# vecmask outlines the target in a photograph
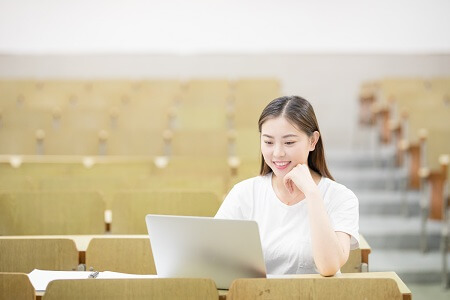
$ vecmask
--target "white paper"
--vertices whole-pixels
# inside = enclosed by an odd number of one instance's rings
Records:
[[[30,281],[32,284],[36,291],[45,291],[47,286],[50,281],[58,279],[87,279],[92,272],[82,271],[51,271],[34,269],[33,271],[28,274]]]
[[[35,269],[28,274],[29,279],[36,291],[45,291],[47,286],[50,281],[60,279],[88,279],[90,274],[94,272],[88,271],[59,271],[41,270]],[[99,272],[97,279],[115,279],[138,278],[158,278],[158,275],[151,275],[131,274],[115,272],[105,271],[103,272]]]
[[[157,275],[147,274],[132,274],[115,272],[107,271],[103,271],[105,272],[100,272],[98,276],[97,275],[97,279],[116,279],[135,278],[158,278],[158,276]]]

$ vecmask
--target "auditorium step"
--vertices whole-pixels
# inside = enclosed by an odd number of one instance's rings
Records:
[[[421,283],[437,283],[441,282],[442,258],[440,251],[433,251],[422,253],[416,250],[385,250],[377,249],[369,255],[369,272],[395,271],[404,282]],[[450,261],[450,254],[447,254],[447,261]]]
[[[390,216],[388,215],[378,216],[365,215],[360,217],[360,232],[365,238],[374,251],[395,249],[400,250],[420,250],[420,236],[421,228],[419,216],[408,217],[396,216]],[[441,223],[434,221],[428,221],[426,229],[428,245],[428,249],[433,250],[438,250],[440,246],[441,228]]]
[[[415,191],[408,191],[372,189],[353,189],[353,191],[358,198],[360,206],[360,215],[381,215],[404,216],[418,216],[420,213],[420,193]]]
[[[442,258],[440,253],[441,223],[434,221],[427,221],[427,230],[428,252],[422,254],[420,246],[421,222],[420,201],[421,195],[419,191],[403,190],[406,176],[405,170],[393,167],[393,152],[387,148],[378,153],[359,151],[335,151],[327,155],[330,170],[336,181],[345,185],[353,191],[359,199],[360,213],[360,232],[365,238],[372,249],[369,259],[369,271],[395,271],[405,283],[436,284],[441,284],[442,268]],[[446,258],[450,261],[450,257]]]
[[[333,149],[326,152],[326,157],[329,167],[334,168],[349,168],[380,167],[384,167],[388,166],[393,165],[394,149],[390,148],[386,148],[378,152],[366,150],[345,150]]]
[[[405,174],[404,170],[392,167],[353,167],[355,168],[347,167],[348,168],[342,167],[330,169],[332,174],[337,182],[341,183],[351,189],[368,189],[391,190],[400,190],[405,181]]]

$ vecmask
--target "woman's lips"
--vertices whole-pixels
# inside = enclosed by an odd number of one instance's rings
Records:
[[[282,170],[286,168],[287,168],[287,167],[290,163],[290,161],[273,161],[273,164],[277,169]]]

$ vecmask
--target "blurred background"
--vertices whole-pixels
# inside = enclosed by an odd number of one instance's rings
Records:
[[[259,165],[257,119],[265,103],[280,95],[300,95],[312,103],[319,121],[332,174],[358,194],[361,208],[361,232],[372,249],[369,258],[369,271],[396,271],[413,292],[414,298],[429,297],[448,299],[446,262],[448,258],[447,224],[448,182],[450,71],[450,2],[446,0],[374,0],[312,1],[218,0],[122,1],[92,0],[64,1],[0,0],[0,144],[2,192],[34,192],[85,189],[100,190],[106,203],[108,231],[115,232],[111,216],[118,190],[152,188],[214,189],[220,201],[234,182],[257,174]],[[91,175],[72,169],[68,164],[90,168],[95,164],[106,168]],[[430,214],[433,196],[439,204],[437,216]],[[187,178],[196,173],[202,183],[190,183]],[[29,234],[5,229],[1,235]],[[20,166],[30,165],[44,163],[19,173]],[[65,165],[47,174],[48,165]],[[140,169],[140,165],[152,162],[148,169]],[[182,158],[188,157],[197,163],[186,163]],[[198,165],[200,160],[207,161],[208,167]],[[224,139],[215,142],[218,131]],[[415,142],[423,152],[414,152]],[[438,184],[431,180],[438,173]],[[222,155],[222,162],[212,160]],[[173,174],[181,176],[174,181]]]

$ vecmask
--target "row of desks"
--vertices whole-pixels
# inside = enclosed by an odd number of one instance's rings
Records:
[[[148,239],[148,235],[110,235],[106,234],[104,235],[68,235],[32,236],[2,236],[0,239],[40,239],[44,238],[53,239],[70,239],[74,241],[79,254],[79,263],[84,264],[86,260],[86,251],[91,240],[95,238],[144,238]],[[361,273],[342,273],[335,276],[346,278],[391,278],[395,280],[399,287],[400,291],[406,295],[410,295],[410,291],[397,275],[393,272],[382,272],[372,273],[365,272]],[[371,249],[366,240],[361,235],[360,240],[360,248],[361,256],[360,254],[361,263],[369,264],[369,256]],[[311,274],[309,275],[293,275],[279,276],[279,278],[320,278],[321,276],[317,274]],[[227,291],[219,290],[219,295],[223,300],[226,296]],[[43,293],[38,291],[37,296],[38,298],[42,297]],[[409,299],[408,297],[403,299]]]
[[[346,273],[328,277],[324,277],[318,274],[308,274],[288,275],[272,277],[265,279],[256,279],[263,283],[253,287],[256,291],[249,291],[252,287],[253,283],[243,289],[243,293],[263,294],[268,292],[272,288],[271,295],[265,295],[276,299],[278,294],[284,295],[289,294],[291,298],[294,296],[290,293],[307,294],[311,297],[326,297],[323,295],[334,296],[339,299],[356,298],[364,296],[365,298],[376,299],[382,296],[375,293],[384,294],[383,299],[399,299],[408,300],[412,299],[412,293],[402,280],[398,276],[395,272],[365,272],[361,273]],[[105,292],[111,294],[110,289],[116,288],[115,295],[125,295],[123,289],[117,289],[119,285],[134,286],[134,292],[132,287],[127,291],[127,295],[135,293],[140,289],[136,284],[140,284],[141,289],[148,288],[152,283],[146,280],[156,280],[154,279],[118,279],[122,282],[112,280],[108,284],[109,279],[96,279],[89,282],[90,288],[96,288],[93,292],[98,293],[99,289],[106,288],[109,290]],[[229,290],[217,290],[217,299],[224,300],[231,297],[231,292],[236,293],[236,289],[240,292],[233,282]],[[71,287],[66,287],[61,294],[69,293],[86,292],[80,283],[88,283],[83,281]],[[36,299],[42,299],[46,292],[35,292]],[[171,280],[176,287],[175,279],[171,279]],[[279,290],[284,286],[287,290]],[[162,291],[162,295],[167,294],[167,292]],[[78,285],[78,289],[72,287]],[[303,292],[298,290],[303,288]],[[128,284],[124,283],[128,280]],[[291,293],[288,289],[292,289]]]
[[[148,238],[148,235],[129,235],[131,234],[123,235],[115,235],[106,234],[102,235],[42,235],[20,236],[0,236],[0,239],[40,239],[45,238],[52,239],[71,239],[75,242],[78,252],[79,250],[80,263],[85,263],[85,254],[87,249],[90,242],[93,238]],[[361,262],[364,263],[369,264],[369,255],[371,252],[371,248],[365,239],[361,234],[360,237],[360,242],[361,258]]]

